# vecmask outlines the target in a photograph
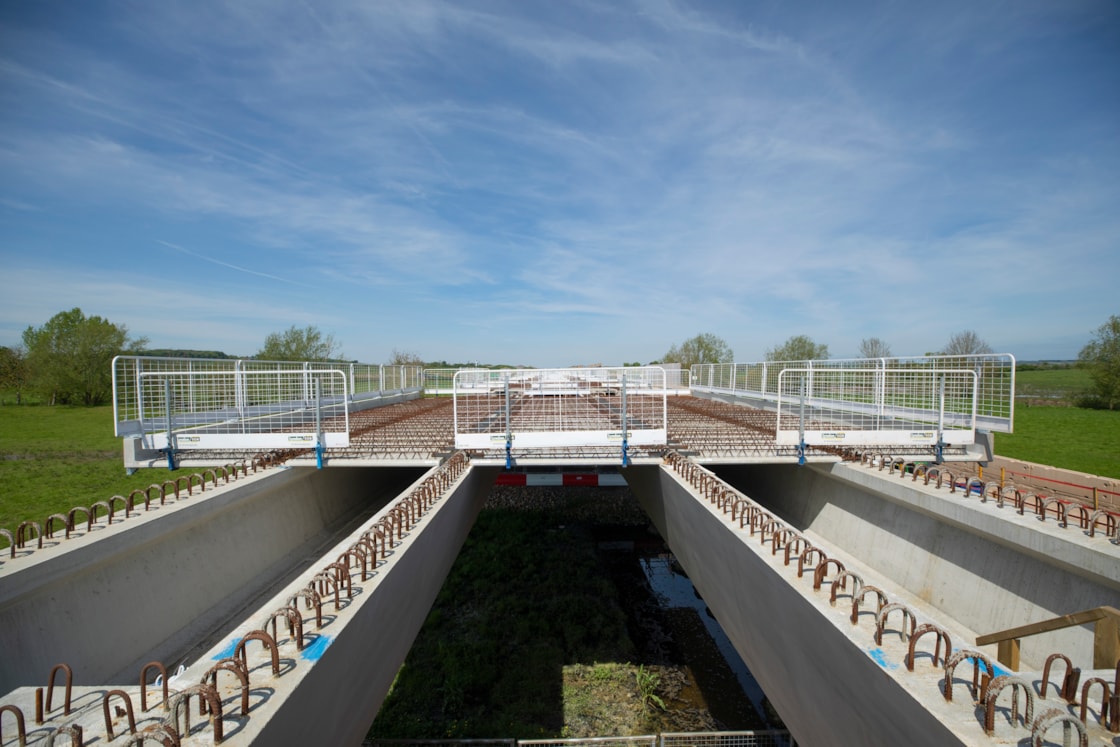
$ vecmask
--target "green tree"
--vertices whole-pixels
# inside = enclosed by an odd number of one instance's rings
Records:
[[[113,357],[122,353],[141,352],[148,341],[144,338],[130,339],[125,325],[114,324],[99,316],[86,317],[79,307],[56,314],[40,328],[28,327],[22,335],[31,387],[50,399],[50,403],[96,405],[108,401],[111,393],[111,365]]]
[[[681,343],[680,346],[673,345],[661,359],[661,363],[679,363],[683,369],[688,370],[693,364],[704,364],[732,362],[734,357],[732,350],[722,338],[710,333],[702,333]]]
[[[767,361],[796,361],[821,360],[829,358],[828,346],[824,344],[818,344],[806,335],[797,335],[789,338],[786,342],[767,351],[765,355]]]
[[[941,352],[942,355],[979,355],[990,354],[994,352],[989,344],[978,336],[976,332],[970,330],[954,333],[949,342]]]
[[[301,329],[294,325],[282,332],[272,333],[267,336],[261,349],[254,357],[261,360],[282,361],[325,361],[335,359],[341,355],[339,346],[331,334],[324,335],[317,327],[310,325]]]
[[[394,348],[388,365],[407,365],[414,366],[416,365],[423,366],[424,362],[419,355],[411,351],[401,350]]]
[[[0,347],[0,389],[14,391],[16,396],[16,404],[20,404],[22,400],[22,393],[28,382],[28,368],[24,351],[18,347],[11,348],[7,347]]]
[[[884,358],[892,356],[891,348],[887,343],[876,337],[871,337],[861,341],[859,350],[861,358]]]
[[[1112,315],[1109,320],[1098,328],[1089,343],[1080,351],[1079,362],[1088,368],[1093,384],[1093,393],[1102,405],[1113,411],[1120,403],[1120,316]]]

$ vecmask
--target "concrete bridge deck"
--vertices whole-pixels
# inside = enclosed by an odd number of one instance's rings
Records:
[[[98,742],[126,745],[127,712],[142,698],[156,669],[153,659],[185,663],[167,710],[136,708],[137,728],[162,729],[153,739],[186,744],[357,744],[371,722],[497,476],[507,467],[617,468],[802,745],[940,745],[1054,743],[1053,732],[1077,728],[1093,744],[1120,744],[1109,715],[1120,713],[1120,625],[1079,626],[1022,641],[1020,675],[995,668],[995,645],[977,646],[977,637],[1087,609],[1120,608],[1120,538],[1115,514],[1075,511],[1001,486],[916,479],[919,462],[977,459],[976,403],[981,382],[994,382],[1007,400],[1006,367],[991,372],[904,361],[896,367],[784,367],[750,384],[753,368],[712,369],[703,397],[654,391],[662,372],[573,372],[472,373],[466,398],[421,398],[419,390],[369,391],[354,407],[344,371],[240,366],[232,372],[145,371],[123,379],[137,404],[117,424],[136,466],[161,466],[158,406],[166,406],[165,443],[210,441],[221,449],[179,451],[181,466],[243,464],[152,487],[136,500],[117,497],[82,523],[21,527],[0,567],[0,691],[0,728],[8,739],[18,712],[39,744],[51,743],[58,728],[78,724]],[[1066,692],[1076,705],[1043,696],[1059,674],[1041,671],[1053,651],[1069,658]],[[59,661],[74,665],[75,712],[60,710],[61,684],[49,692]],[[255,459],[236,443],[253,443],[261,435],[292,447]],[[183,724],[187,697],[209,701],[209,723]],[[336,385],[337,416],[324,422],[321,385]],[[782,404],[798,401],[800,434],[780,424]],[[247,399],[281,378],[287,389],[271,402]],[[758,391],[759,408],[743,406],[746,384]],[[1010,410],[990,415],[995,426],[1010,428]],[[783,382],[769,409],[769,375]],[[897,395],[926,392],[919,408]],[[843,444],[847,424],[865,440]]]
[[[111,690],[128,692],[140,729],[166,722],[159,707],[140,712],[136,670],[151,658],[176,662],[183,643],[201,627],[220,631],[171,686],[180,690],[194,686],[245,642],[249,685],[240,687],[235,663],[220,671],[221,726],[229,744],[357,744],[374,715],[500,468],[476,464],[461,455],[419,476],[393,499],[387,469],[275,468],[153,508],[129,519],[20,550],[0,564],[0,672],[6,687],[17,686],[0,703],[19,707],[40,744],[55,727],[77,722],[100,741],[106,733],[101,705]],[[956,695],[945,700],[945,652],[934,633],[922,637],[909,672],[909,617],[949,634],[954,649],[973,649],[994,662],[994,646],[975,647],[976,635],[1091,607],[1120,604],[1120,555],[1115,538],[1030,514],[859,464],[715,466],[716,473],[675,452],[665,460],[624,469],[627,482],[802,745],[861,744],[1022,744],[1033,726],[1013,717],[1010,686],[994,703],[994,734],[985,735],[982,698],[971,687],[972,663],[964,660],[948,676]],[[1079,707],[1054,698],[1063,669],[1041,676],[1042,663],[1052,650],[1068,654],[1085,682],[1093,675],[1114,686],[1115,671],[1093,670],[1093,632],[1079,627],[1023,644],[1023,679],[1031,690],[1032,718],[1052,708],[1079,720]],[[49,668],[61,660],[75,666],[75,713],[63,714],[61,674],[44,725],[34,723],[36,684],[44,688]],[[323,551],[313,551],[316,527],[334,525],[371,494],[369,485],[382,485],[371,516]],[[1089,693],[1085,726],[1093,744],[1120,744],[1101,724],[1100,685]],[[277,589],[272,582],[278,560],[303,553],[309,561]],[[213,743],[215,727],[196,717],[186,744]],[[117,744],[125,744],[126,714],[110,709]],[[904,607],[879,608],[873,588]],[[862,581],[840,586],[840,565]],[[259,630],[271,631],[277,651],[272,655]],[[296,614],[304,638],[284,624]],[[1049,682],[1050,697],[1042,701],[1042,682]],[[7,719],[3,733],[10,741],[14,728]]]
[[[627,458],[635,463],[657,463],[667,448],[684,453],[705,464],[730,463],[797,463],[801,457],[796,445],[777,443],[775,436],[776,413],[770,411],[698,396],[682,395],[667,398],[667,445],[631,446]],[[452,400],[444,397],[417,398],[350,414],[349,446],[323,450],[323,463],[327,466],[433,466],[455,450]],[[518,465],[620,465],[621,447],[586,446],[515,449],[513,455]],[[252,457],[254,453],[238,450],[204,451],[180,451],[176,464],[186,467],[214,466]],[[855,457],[854,450],[823,446],[808,446],[805,451],[805,461],[829,463]],[[875,450],[914,460],[933,460],[936,455],[932,447],[899,444],[879,446]],[[152,452],[126,452],[126,467],[166,467],[166,455]],[[474,462],[505,465],[506,455],[500,444],[489,450],[466,450]],[[289,456],[290,465],[315,465],[317,457],[311,449]],[[947,461],[975,458],[975,454],[961,448],[947,448],[941,456]]]
[[[414,367],[375,367],[360,364],[176,359],[119,356],[113,366],[115,430],[124,441],[129,468],[187,459],[200,463],[277,450],[314,449],[316,464],[400,463],[433,464],[453,450],[466,451],[472,459],[533,460],[652,460],[671,447],[705,460],[752,461],[829,460],[845,449],[872,447],[913,458],[942,460],[991,458],[986,433],[1011,430],[1013,422],[1014,357],[1006,354],[994,355],[721,364],[671,372],[660,366],[445,371],[440,375]],[[445,391],[450,376],[451,401],[410,402],[433,392]]]

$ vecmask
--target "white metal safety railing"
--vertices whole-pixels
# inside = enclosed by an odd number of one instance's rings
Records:
[[[569,738],[518,740],[518,747],[658,747],[658,734],[647,735],[604,737]]]
[[[630,736],[538,739],[523,740],[517,739],[459,739],[455,738],[409,739],[367,738],[362,747],[796,747],[796,743],[789,731],[782,729],[763,729],[765,730],[666,733]]]
[[[450,395],[454,393],[454,375],[460,371],[475,372],[483,372],[488,371],[492,369],[465,368],[430,368],[423,370],[423,387],[425,394]]]
[[[796,747],[796,743],[789,731],[782,729],[767,729],[765,730],[679,733],[661,733],[659,740],[659,747]]]
[[[733,396],[755,406],[779,411],[775,437],[778,444],[835,445],[950,445],[974,443],[977,430],[1011,432],[1013,425],[1015,358],[1008,354],[985,355],[712,364],[692,367],[692,390]]]
[[[665,370],[659,367],[622,367],[615,368],[531,369],[457,372],[453,377],[455,445],[462,449],[509,449],[613,446],[625,449],[629,446],[662,445],[667,442],[667,414]]]
[[[116,436],[138,438],[145,449],[191,450],[196,449],[249,450],[285,448],[342,447],[349,445],[349,413],[385,396],[419,390],[423,376],[420,367],[324,362],[285,362],[225,359],[196,359],[121,355],[113,360],[113,400]]]
[[[423,387],[425,394],[444,395],[452,395],[454,391],[454,375],[460,371],[469,372],[493,372],[512,371],[512,369],[452,368],[431,368],[423,370]],[[666,387],[668,394],[687,394],[689,390],[690,373],[687,369],[659,366],[665,370]]]
[[[818,369],[783,369],[778,376],[776,443],[818,445],[966,445],[975,442],[978,378],[975,371],[951,369]]]

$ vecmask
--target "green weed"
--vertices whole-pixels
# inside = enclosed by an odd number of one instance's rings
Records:
[[[646,669],[643,663],[635,673],[640,699],[643,705],[647,707],[655,706],[663,710],[667,710],[664,701],[656,694],[656,690],[660,682],[660,676],[657,674]]]

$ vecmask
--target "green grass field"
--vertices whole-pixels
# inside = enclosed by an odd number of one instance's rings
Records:
[[[13,529],[28,518],[42,522],[53,513],[63,513],[76,506],[85,506],[165,480],[171,475],[165,470],[147,469],[128,477],[123,469],[120,440],[113,435],[112,410],[108,406],[92,408],[0,405],[0,527]],[[1028,407],[1021,404],[1016,407],[1015,434],[996,434],[995,447],[999,455],[1120,479],[1120,411],[1099,411],[1065,407]],[[1028,372],[1024,374],[1061,375],[1045,382],[1078,380],[1067,370]]]
[[[1014,422],[1015,432],[1011,434],[995,433],[995,451],[998,455],[1120,479],[1120,411],[1092,410],[1069,407],[1026,407],[1021,404],[1016,407]]]
[[[142,470],[131,476],[126,475],[123,465],[121,440],[113,434],[112,407],[0,406],[0,526],[14,531],[20,522],[30,519],[42,522],[52,513],[64,513],[76,506],[88,506],[116,494],[127,495],[131,490],[166,480],[171,473],[164,470]]]
[[[1090,389],[1092,385],[1088,369],[1070,367],[1033,370],[1021,370],[1016,372],[1016,394],[1019,399],[1028,398],[1046,399],[1069,404],[1080,394]]]

